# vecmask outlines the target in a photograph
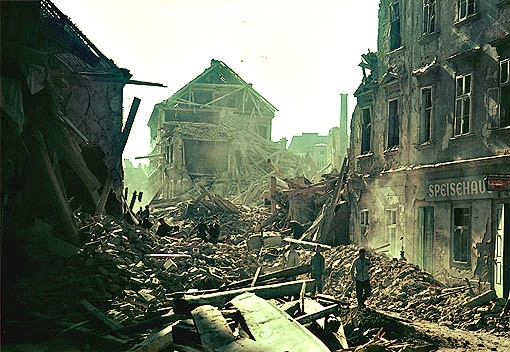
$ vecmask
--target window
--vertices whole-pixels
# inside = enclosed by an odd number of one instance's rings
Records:
[[[362,236],[367,236],[368,232],[369,220],[369,213],[367,209],[363,209],[360,213],[360,217],[361,233]]]
[[[470,125],[471,97],[471,75],[457,76],[456,79],[456,98],[455,107],[454,130],[454,136],[460,136],[469,133]]]
[[[490,88],[487,93],[488,101],[488,119],[490,128],[502,128],[510,126],[510,59],[506,59],[500,61],[499,80],[499,88]]]
[[[361,141],[361,154],[366,154],[370,152],[371,150],[371,113],[370,108],[364,108],[360,111],[362,111],[361,120],[361,132],[362,136]]]
[[[400,4],[398,0],[395,0],[390,3],[390,51],[399,48],[401,45],[401,35],[400,31],[401,27],[400,20]]]
[[[396,209],[385,209],[385,238],[387,243],[390,243],[390,253],[394,256],[398,256],[399,251],[397,237],[396,233],[397,227],[396,215],[397,213]]]
[[[431,132],[432,110],[432,87],[426,87],[421,89],[421,98],[422,110],[421,119],[419,123],[419,138],[418,142],[423,143],[427,142],[431,140]]]
[[[423,35],[428,35],[434,33],[436,28],[436,0],[423,0]]]
[[[476,13],[475,4],[475,0],[458,0],[457,5],[457,21],[461,21],[475,14]]]
[[[500,107],[499,116],[498,127],[505,127],[510,126],[510,59],[501,60],[500,65]]]
[[[456,208],[453,208],[453,234],[452,238],[453,256],[453,261],[456,262],[469,264],[470,260],[471,229],[471,212],[469,207],[460,207]]]
[[[399,146],[399,126],[398,103],[398,99],[389,101],[388,109],[389,113],[388,122],[388,149]]]

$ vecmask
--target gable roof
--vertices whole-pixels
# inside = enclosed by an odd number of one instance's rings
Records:
[[[243,80],[241,77],[223,62],[212,58],[210,67],[172,95],[171,97],[162,102],[162,104],[167,105],[178,102],[178,101],[188,90],[193,84],[214,84],[219,85],[224,84],[226,85],[249,86],[251,91],[255,94],[256,99],[265,104],[268,109],[273,112],[277,111],[279,110],[253,88],[252,85]]]

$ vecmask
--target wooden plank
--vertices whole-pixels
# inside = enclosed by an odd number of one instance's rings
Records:
[[[145,254],[146,257],[158,257],[165,258],[170,257],[168,258],[176,257],[187,258],[191,258],[191,255],[187,254],[173,253],[155,253],[153,254]]]
[[[178,314],[186,314],[199,305],[208,304],[218,307],[222,306],[227,302],[236,296],[248,292],[253,292],[258,296],[265,299],[294,295],[298,295],[304,282],[307,292],[312,292],[314,283],[314,279],[307,279],[290,282],[244,288],[233,290],[200,295],[197,296],[193,295],[185,294],[183,298],[174,299],[174,312]]]
[[[320,319],[322,320],[323,321],[318,323],[323,329],[324,327],[324,319],[321,319],[331,314],[334,314],[338,312],[338,304],[334,304],[326,307],[322,307],[322,309],[314,311],[311,311],[308,309],[306,310],[311,312],[304,315],[297,317],[296,320],[300,323],[304,325]],[[309,300],[305,301],[305,308],[307,303],[307,301],[310,301]]]
[[[104,313],[100,311],[94,306],[86,300],[84,299],[80,301],[80,304],[91,313],[100,321],[106,326],[111,329],[119,329],[123,327],[121,324],[110,318]]]
[[[282,278],[291,277],[303,274],[310,273],[311,271],[311,265],[302,265],[295,267],[287,268],[272,272],[267,274],[261,275],[258,278],[257,283],[263,282],[275,278]],[[240,287],[244,286],[249,285],[252,280],[251,278],[237,281],[229,284],[224,287],[224,288],[228,289]]]
[[[282,240],[284,241],[299,244],[310,247],[315,248],[317,245],[323,248],[330,249],[333,247],[331,246],[316,242],[300,240],[295,239],[287,237]]]
[[[252,281],[250,285],[250,287],[254,287],[257,281],[261,271],[262,267],[260,266],[259,266]]]
[[[276,350],[281,351],[306,352],[312,351],[317,352],[329,350],[321,341],[308,330],[287,314],[269,302],[259,297],[252,293],[245,293],[232,299],[231,304],[239,310],[249,330],[249,333],[254,337],[255,341],[264,341],[264,343],[271,346],[275,346]]]
[[[218,308],[208,305],[203,305],[196,308],[191,312],[195,326],[200,336],[200,341],[205,348],[213,350],[217,350],[226,345],[232,343],[235,339],[228,325],[228,323],[221,313]]]
[[[30,138],[27,146],[34,160],[37,164],[40,173],[38,176],[42,180],[41,187],[47,191],[57,212],[57,217],[60,221],[64,230],[63,233],[66,237],[65,239],[74,244],[79,244],[78,231],[73,214],[64,191],[59,184],[58,179],[50,159],[44,138],[40,130],[34,127],[33,134],[34,138]]]

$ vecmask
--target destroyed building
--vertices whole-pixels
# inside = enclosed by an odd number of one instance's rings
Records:
[[[18,233],[20,229],[38,218],[56,224],[57,230],[73,242],[77,242],[77,231],[72,212],[81,206],[93,213],[98,203],[112,214],[121,214],[121,201],[109,192],[112,187],[116,195],[123,194],[121,156],[127,137],[122,121],[123,87],[130,82],[131,75],[128,70],[117,67],[113,61],[105,56],[50,0],[24,2],[2,2],[2,205],[5,233]]]
[[[351,211],[351,241],[374,248],[389,244],[389,255],[399,257],[401,249],[405,258],[437,276],[455,280],[475,280],[494,289],[499,297],[508,296],[510,280],[510,67],[510,2],[497,0],[477,1],[438,1],[382,0],[379,11],[378,51],[362,55],[363,80],[355,94],[358,102],[352,117],[349,158],[349,200]]]
[[[151,140],[150,171],[151,182],[158,191],[156,198],[169,198],[187,192],[196,180],[217,181],[220,177],[227,183],[223,188],[229,188],[235,183],[237,192],[244,187],[243,181],[248,174],[252,181],[267,174],[270,170],[263,170],[269,156],[275,159],[276,155],[285,153],[278,143],[271,142],[272,120],[277,109],[222,61],[212,59],[210,67],[166,100],[156,105],[148,122]],[[228,190],[221,191],[213,190],[223,194],[229,194]]]

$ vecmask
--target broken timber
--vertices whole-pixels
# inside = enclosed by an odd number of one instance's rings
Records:
[[[310,248],[315,248],[315,246],[319,246],[327,249],[331,249],[332,247],[328,245],[316,242],[307,241],[294,239],[292,238],[287,237],[282,240],[284,241],[299,244],[305,246],[312,247]]]
[[[280,278],[293,277],[298,275],[305,274],[311,272],[311,265],[300,265],[302,266],[293,267],[280,270],[269,273],[263,275],[259,275],[255,283],[259,283],[275,278]],[[242,287],[248,285],[254,280],[250,278],[248,279],[241,280],[227,284],[224,288],[228,289]]]
[[[303,283],[307,292],[312,292],[314,285],[314,280],[310,279],[290,282],[245,288],[221,292],[216,292],[197,296],[185,294],[183,298],[174,299],[174,312],[178,314],[186,314],[200,305],[209,304],[217,307],[221,307],[228,301],[234,297],[243,293],[252,292],[262,298],[267,299],[285,296],[295,295],[299,294]]]
[[[265,345],[273,346],[270,351],[281,351],[306,352],[313,351],[317,352],[330,350],[323,343],[308,330],[287,314],[269,302],[259,297],[252,293],[245,293],[232,299],[230,303],[239,310],[249,330],[249,334],[254,337],[255,341],[263,341]]]

